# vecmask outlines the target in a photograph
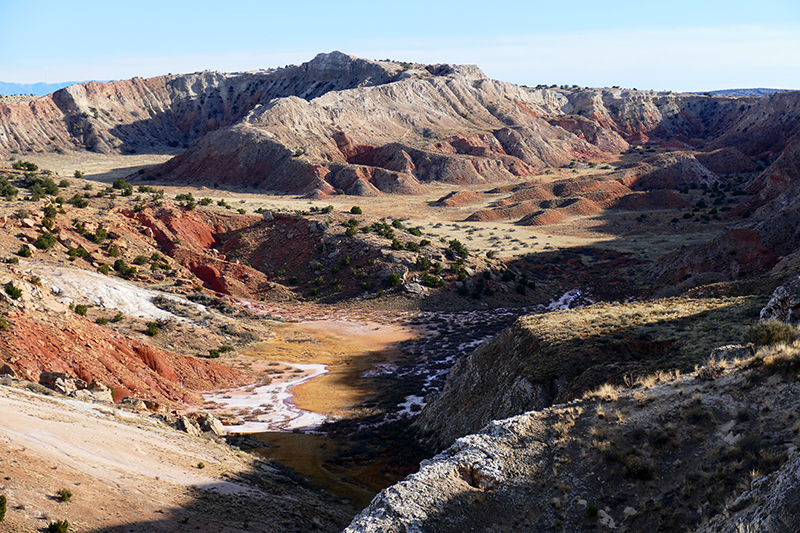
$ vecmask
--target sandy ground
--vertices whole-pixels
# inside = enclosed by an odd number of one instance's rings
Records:
[[[42,396],[23,390],[0,387],[0,457],[0,492],[8,497],[8,512],[1,529],[5,531],[41,531],[49,521],[68,519],[73,526],[72,531],[161,522],[172,516],[177,527],[178,520],[190,515],[182,508],[194,500],[193,487],[211,489],[224,494],[241,494],[253,492],[249,487],[224,479],[251,469],[250,462],[243,453],[204,439],[194,438],[146,418],[107,406]],[[56,494],[62,488],[74,493],[70,502],[59,502]]]
[[[76,170],[83,172],[85,179],[105,181],[112,181],[119,178],[123,178],[140,169],[145,169],[165,162],[182,151],[175,149],[172,153],[156,154],[110,155],[84,151],[66,152],[62,154],[48,153],[44,154],[28,153],[16,156],[17,159],[33,162],[43,169],[48,169],[54,172],[57,176],[69,178],[73,176]]]

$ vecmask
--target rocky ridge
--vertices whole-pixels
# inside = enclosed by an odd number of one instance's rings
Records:
[[[440,454],[422,464],[419,472],[380,493],[345,531],[365,533],[375,531],[462,531],[466,526],[475,531],[609,530],[628,531],[673,530],[686,527],[705,532],[737,532],[743,524],[755,531],[794,531],[793,516],[800,508],[796,495],[800,425],[794,419],[800,391],[797,382],[800,342],[764,341],[764,347],[729,345],[703,351],[704,364],[685,374],[671,364],[657,372],[606,384],[577,395],[560,393],[560,404],[549,406],[545,384],[529,381],[520,359],[540,357],[565,358],[568,351],[543,355],[544,340],[522,334],[520,322],[455,365],[442,394],[427,405],[417,423],[456,440]],[[797,278],[777,289],[761,314],[763,320],[786,317],[797,305]],[[574,390],[574,377],[555,381],[557,391]],[[674,321],[668,310],[652,308],[647,312]],[[488,365],[479,373],[474,369],[483,359]],[[459,405],[449,404],[448,397],[460,397]],[[468,434],[485,422],[489,422],[478,433]],[[537,410],[497,420],[533,408]],[[618,356],[620,348],[606,347]],[[564,368],[575,366],[574,356]],[[439,427],[429,425],[438,418]]]

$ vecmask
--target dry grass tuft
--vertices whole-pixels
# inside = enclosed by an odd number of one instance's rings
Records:
[[[583,398],[588,400],[597,399],[604,401],[618,401],[620,388],[616,386],[607,383],[594,390],[584,394]]]

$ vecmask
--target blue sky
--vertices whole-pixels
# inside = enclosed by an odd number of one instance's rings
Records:
[[[307,61],[318,53],[335,50],[370,59],[387,58],[425,63],[476,63],[492,78],[528,85],[553,84],[636,87],[642,89],[688,91],[751,87],[800,88],[800,3],[796,0],[727,1],[675,0],[666,2],[597,0],[473,2],[444,2],[415,0],[382,2],[356,0],[288,2],[236,0],[222,1],[140,0],[136,2],[40,0],[0,0],[0,81],[22,83],[123,79],[208,70],[233,71],[272,67]]]

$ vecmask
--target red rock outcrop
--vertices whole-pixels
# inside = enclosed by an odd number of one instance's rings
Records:
[[[466,191],[454,191],[437,200],[435,204],[445,207],[459,207],[473,203],[476,203],[483,200],[483,196],[477,193]]]
[[[79,378],[89,383],[97,381],[114,389],[115,402],[127,395],[174,405],[200,402],[197,392],[238,386],[254,381],[251,375],[214,362],[177,354],[153,347],[136,340],[107,330],[84,319],[54,315],[39,315],[23,313],[12,313],[7,317],[13,326],[0,338],[0,361],[12,367],[19,377],[36,382],[41,372],[63,372]]]
[[[218,251],[224,243],[231,240],[239,231],[262,222],[264,218],[253,216],[223,216],[203,209],[187,210],[171,207],[164,207],[155,212],[148,209],[136,213],[130,212],[124,213],[129,217],[138,221],[150,231],[163,250],[167,251],[171,257],[195,275],[209,288],[215,291],[235,296],[254,299],[269,288],[269,280],[266,274]]]

